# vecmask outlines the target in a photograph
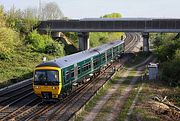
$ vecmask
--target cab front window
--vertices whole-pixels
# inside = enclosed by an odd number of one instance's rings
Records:
[[[43,83],[49,84],[58,83],[59,81],[58,75],[58,71],[54,70],[36,70],[35,72],[34,83],[37,84],[45,84]]]

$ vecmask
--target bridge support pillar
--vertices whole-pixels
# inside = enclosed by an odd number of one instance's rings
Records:
[[[78,32],[79,42],[79,50],[81,51],[89,49],[89,33],[87,32]]]
[[[51,36],[54,38],[58,38],[61,37],[61,32],[51,32]]]
[[[142,33],[143,41],[143,51],[145,52],[149,52],[149,33],[148,32],[144,32]]]

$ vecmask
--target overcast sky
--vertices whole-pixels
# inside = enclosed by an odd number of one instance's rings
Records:
[[[115,12],[121,13],[123,17],[139,17],[137,18],[145,17],[150,18],[148,17],[169,18],[180,18],[180,0],[41,0],[42,1],[40,2],[45,3],[53,1],[57,3],[66,17],[73,18],[96,18],[104,15],[105,14]],[[0,4],[4,6],[6,10],[10,9],[13,5],[17,8],[26,9],[24,8],[31,7],[38,7],[39,5],[39,0],[0,0]]]

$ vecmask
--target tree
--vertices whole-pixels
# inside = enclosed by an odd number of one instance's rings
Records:
[[[19,42],[19,38],[18,33],[17,33],[10,28],[8,28],[6,22],[6,18],[3,8],[3,6],[0,6],[0,59],[9,59],[11,54],[13,51],[14,50],[14,46],[18,44]]]
[[[32,30],[34,31],[30,32],[26,38],[25,42],[30,50],[37,52],[49,54],[54,54],[59,56],[63,56],[64,54],[64,46],[61,44],[55,41],[48,35],[41,35],[36,31],[38,30]]]
[[[38,23],[38,21],[36,13],[33,12],[36,11],[35,8],[28,8],[22,11],[23,10],[17,9],[13,6],[7,13],[6,18],[8,27],[9,27],[15,30],[15,31],[27,34],[28,33],[31,31],[32,31],[33,27]]]
[[[4,12],[4,8],[1,4],[0,6],[0,27],[5,27],[6,22],[5,19]]]
[[[123,16],[119,13],[110,13],[112,14],[107,14],[101,17],[102,18],[121,18]]]
[[[175,39],[173,39],[175,35],[176,34],[157,34],[157,37],[156,37],[154,42],[155,46],[155,52],[158,57],[158,58],[160,61],[161,79],[172,86],[179,86],[180,84],[180,74],[179,76],[180,70],[180,40],[179,38]]]
[[[97,46],[101,44],[107,43],[107,42],[119,39],[123,34],[124,33],[118,32],[92,32],[94,33],[90,33],[90,46],[93,47]],[[102,18],[121,18],[121,14],[119,13],[110,13],[112,14],[107,14],[101,17]]]
[[[54,2],[50,2],[46,4],[40,11],[40,20],[48,20],[59,19],[63,19],[64,17],[64,16],[58,5]]]

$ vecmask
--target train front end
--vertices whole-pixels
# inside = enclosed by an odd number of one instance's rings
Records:
[[[56,99],[60,97],[61,90],[62,86],[61,77],[61,69],[56,67],[36,67],[35,71],[34,72],[33,85],[34,93],[44,99]]]

